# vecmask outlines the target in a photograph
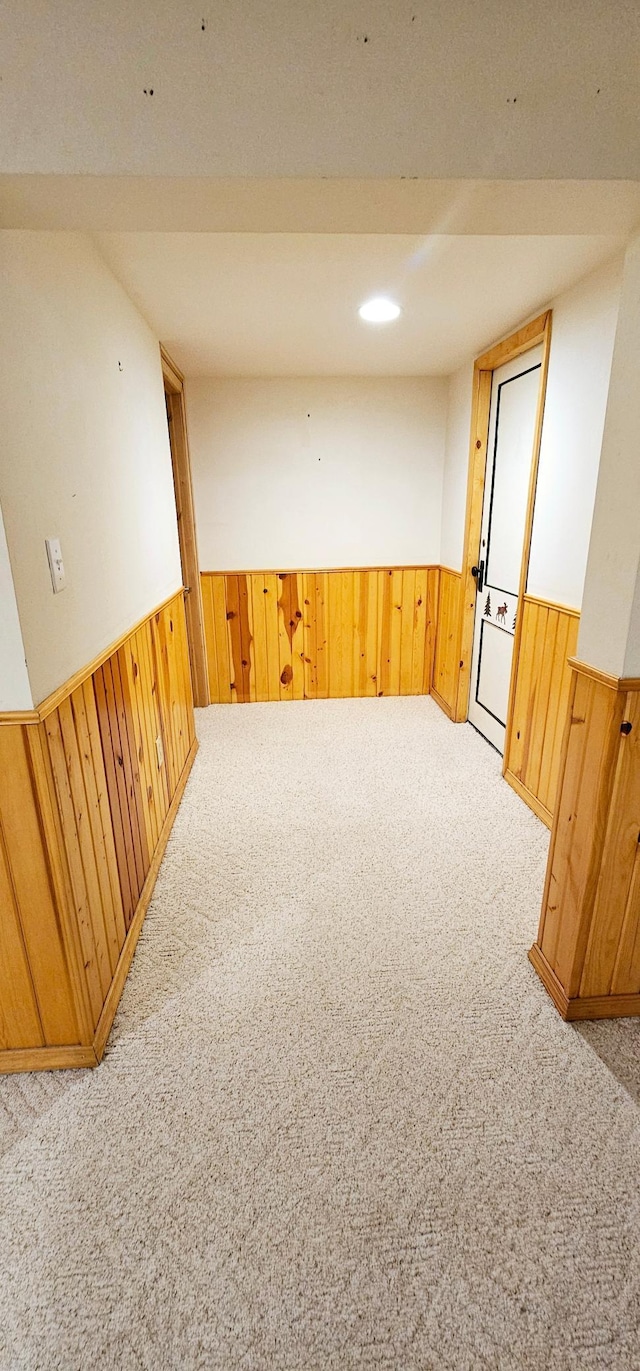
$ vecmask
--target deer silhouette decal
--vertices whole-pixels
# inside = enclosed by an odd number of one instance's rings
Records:
[[[497,608],[496,615],[496,621],[504,625],[506,621],[506,617],[508,606],[506,602]]]

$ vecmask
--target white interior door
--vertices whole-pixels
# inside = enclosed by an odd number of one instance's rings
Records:
[[[504,747],[515,628],[518,610],[518,594],[542,361],[541,344],[496,370],[493,374],[478,572],[469,709],[468,720],[503,754]]]

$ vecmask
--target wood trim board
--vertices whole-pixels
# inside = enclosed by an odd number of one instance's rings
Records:
[[[551,312],[547,310],[525,324],[505,339],[494,345],[476,359],[476,367],[481,371],[493,371],[544,341],[547,336]]]
[[[187,629],[192,687],[195,705],[202,707],[209,703],[207,663],[202,604],[195,507],[193,492],[184,383],[182,374],[161,344],[160,351],[166,403],[183,582],[185,588]]]
[[[551,340],[551,310],[534,323],[538,324],[543,320],[541,341],[543,346],[542,366],[539,385],[528,493],[518,595],[519,612],[517,613],[507,714],[503,774],[507,767],[513,729],[514,709],[521,655],[525,604],[524,598],[527,586],[541,443]]]
[[[531,963],[543,983],[561,1016],[565,1021],[572,1022],[623,1017],[636,1017],[640,1015],[640,993],[619,994],[573,998],[567,996],[559,979],[544,957],[538,944],[534,942],[528,954]]]
[[[471,570],[478,560],[482,518],[493,371],[539,344],[543,343],[543,357],[531,465],[519,588],[520,604],[526,587],[538,468],[550,348],[552,313],[548,310],[477,358],[474,365],[468,482],[463,559],[463,578],[458,636],[458,656],[459,660],[455,720],[461,723],[467,719],[470,688],[476,598],[476,583]],[[507,716],[507,741],[515,686],[515,679],[520,641],[518,625],[522,616],[518,616],[515,635],[509,709]]]

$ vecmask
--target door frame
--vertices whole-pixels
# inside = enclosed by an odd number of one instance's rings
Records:
[[[210,702],[200,574],[184,389],[184,377],[163,346],[159,345],[166,400],[183,583],[189,655],[194,704],[199,707],[207,706]]]
[[[522,630],[522,605],[527,583],[549,359],[551,337],[552,311],[547,310],[478,357],[474,363],[469,461],[460,608],[458,676],[454,722],[465,722],[468,717],[476,601],[476,582],[472,569],[478,562],[484,496],[493,372],[503,365],[542,343],[543,351],[532,455],[518,593],[518,611],[515,632],[507,716],[504,758],[506,762],[509,752],[517,672]]]

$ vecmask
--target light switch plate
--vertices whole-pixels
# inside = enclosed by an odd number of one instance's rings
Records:
[[[65,589],[66,580],[60,542],[59,538],[48,538],[45,540],[54,595]]]

